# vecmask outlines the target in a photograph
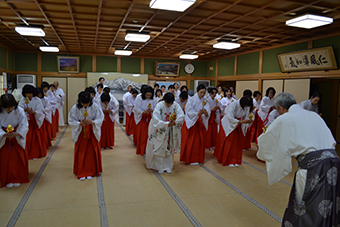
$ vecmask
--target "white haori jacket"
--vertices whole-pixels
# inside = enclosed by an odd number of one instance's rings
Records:
[[[306,110],[313,111],[317,113],[319,113],[318,106],[319,105],[313,105],[311,101],[311,99],[307,100],[306,100],[302,102],[298,105],[301,105],[299,106]]]
[[[149,137],[146,149],[152,151],[154,155],[164,157],[173,153],[181,150],[181,130],[185,115],[184,114],[181,107],[175,102],[169,108],[165,105],[164,101],[162,101],[156,105],[152,118],[149,125],[148,132]],[[176,126],[168,127],[170,117],[172,113],[176,113]]]
[[[261,101],[261,102],[258,113],[262,121],[263,121],[267,118],[269,110],[270,110],[270,107],[274,105],[275,98],[270,99],[268,96],[265,96]]]
[[[134,106],[136,98],[133,97],[133,95],[129,96],[126,99],[125,107],[126,111],[127,112],[130,117],[133,111]]]
[[[24,109],[25,108],[31,108],[34,112],[35,110],[36,114],[34,114],[39,130],[42,125],[45,117],[45,115],[43,111],[43,105],[41,99],[37,97],[33,97],[32,100],[31,99],[27,105],[25,102],[26,98],[24,97],[20,100],[19,105],[20,107]],[[29,116],[27,112],[26,111],[26,116],[29,121]]]
[[[43,105],[43,111],[45,115],[45,119],[50,123],[52,124],[52,106],[49,101],[47,97],[43,97],[41,100]]]
[[[88,115],[87,119],[91,119],[94,123],[93,127],[93,131],[97,141],[100,141],[101,135],[101,126],[103,122],[104,118],[104,115],[100,107],[95,103],[93,103],[93,104],[85,109],[84,107],[78,109],[77,104],[74,105],[68,115],[68,122],[72,129],[72,139],[75,144],[78,140],[79,135],[82,129],[82,126],[80,126],[80,122],[85,118],[83,115],[86,109],[88,113]]]
[[[276,118],[280,116],[277,110],[275,109],[272,111],[271,111],[268,117],[268,121],[265,126],[269,127],[274,121]]]
[[[17,136],[16,139],[19,145],[24,149],[25,149],[26,136],[28,131],[28,123],[27,118],[23,109],[19,106],[10,113],[8,113],[3,108],[3,110],[0,114],[0,126],[1,124],[0,133],[0,149],[5,144],[6,138],[4,135],[7,132],[2,129],[2,127],[7,128],[8,125],[10,125],[14,128],[17,127],[16,131],[21,136]]]
[[[123,95],[122,99],[123,101],[123,105],[127,113],[127,106],[126,108],[127,104],[128,98],[129,97],[133,95],[129,92],[127,92]],[[128,114],[131,115],[131,114],[132,113]]]
[[[213,108],[216,106],[219,106],[221,109],[222,111],[222,105],[220,101],[218,100],[217,95],[214,99],[214,100],[209,96],[207,99],[207,101],[211,110]],[[216,110],[215,114],[216,113],[215,123],[216,122],[218,124],[220,123],[221,115],[221,114],[220,110]]]
[[[60,88],[59,88],[55,90],[55,96],[57,99],[57,101],[59,105],[59,107],[63,107],[64,105],[64,101],[65,95],[64,91]]]
[[[185,109],[185,105],[186,105],[189,99],[189,95],[188,98],[188,99],[183,102],[181,102],[180,97],[176,97],[175,99],[175,103],[176,101],[182,109]]]
[[[254,97],[253,102],[253,107],[255,107],[254,112],[255,114],[256,110],[258,110],[260,108],[261,100],[260,98],[257,102],[255,98]]]
[[[202,121],[207,131],[208,129],[208,123],[210,116],[211,113],[209,104],[204,97],[200,99],[198,96],[197,92],[191,99],[188,99],[188,101],[185,107],[185,117],[186,127],[189,129],[194,125],[200,116],[199,117],[198,112],[202,109],[206,109],[208,113],[208,117],[203,114],[201,116]],[[203,106],[203,101],[207,102],[205,106]]]
[[[240,100],[238,100],[231,103],[226,108],[226,112],[224,116],[221,121],[222,126],[225,133],[226,137],[232,132],[235,130],[238,125],[239,120],[237,118],[241,120],[249,120],[250,111],[250,107],[246,107],[243,109],[240,104]],[[243,124],[245,123],[241,124],[241,128],[244,135],[245,137],[247,130],[247,128],[252,124]]]
[[[47,90],[46,94],[45,92],[46,96],[44,97],[47,97],[52,107],[52,114],[54,115],[57,108],[57,101],[53,93],[49,90]]]
[[[225,115],[226,107],[231,103],[235,101],[237,101],[231,96],[230,98],[226,97],[222,98],[220,102],[221,103],[222,115]]]
[[[142,95],[138,95],[135,100],[134,109],[133,107],[134,117],[136,125],[141,121],[142,117],[144,111],[148,109],[148,105],[151,104],[151,108],[150,109],[154,110],[157,103],[156,103],[154,99],[147,99],[143,100],[142,97]]]
[[[119,124],[119,103],[114,97],[112,100],[112,97],[107,105],[107,109],[106,106],[103,102],[100,101],[100,106],[102,110],[109,110],[109,108],[112,112],[113,113],[109,113],[110,118],[112,122],[115,122],[115,124]]]

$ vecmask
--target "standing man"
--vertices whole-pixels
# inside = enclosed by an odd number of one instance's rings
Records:
[[[108,86],[104,84],[105,82],[105,78],[104,77],[100,77],[99,79],[99,83],[103,84],[103,88],[108,87]],[[97,93],[97,87],[96,85],[95,90]]]
[[[65,95],[64,91],[60,88],[59,87],[59,82],[57,81],[54,82],[55,90],[55,94],[58,108],[59,114],[59,127],[61,127],[65,125],[64,122],[63,110],[64,104]]]
[[[321,117],[313,112],[302,109],[291,94],[285,92],[278,95],[274,102],[275,107],[280,115],[258,139],[259,150],[257,156],[260,159],[266,161],[266,166],[268,174],[268,180],[270,185],[279,181],[292,171],[292,157],[297,159],[299,168],[296,173],[289,200],[282,222],[282,226],[297,226],[301,227],[318,226],[339,226],[340,222],[339,208],[340,188],[339,182],[340,166],[340,161],[335,149],[336,142],[333,137],[331,132]]]

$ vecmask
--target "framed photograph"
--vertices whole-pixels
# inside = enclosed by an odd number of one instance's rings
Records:
[[[68,57],[58,56],[58,72],[61,73],[79,73],[79,57]]]
[[[179,76],[180,70],[180,63],[168,62],[156,62],[155,71],[155,76],[169,76],[174,77]]]
[[[327,47],[315,48],[304,50],[277,54],[277,55],[281,70],[281,72],[287,72],[310,71],[325,70],[338,69],[338,68],[332,45]]]

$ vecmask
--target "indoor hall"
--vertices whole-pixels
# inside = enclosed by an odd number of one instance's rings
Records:
[[[244,90],[259,91],[264,95],[268,87],[274,87],[277,95],[282,92],[292,93],[298,103],[310,99],[316,90],[322,94],[320,114],[336,139],[338,155],[340,147],[340,77],[339,65],[340,49],[339,16],[340,3],[336,1],[302,1],[272,0],[268,1],[238,0],[197,0],[182,12],[150,8],[150,0],[59,0],[55,1],[39,0],[8,0],[0,3],[0,73],[0,94],[13,91],[28,82],[37,87],[44,81],[51,84],[57,81],[65,93],[65,102],[62,114],[66,123],[72,106],[77,102],[78,93],[90,86],[96,87],[99,77],[104,77],[111,89],[118,85],[126,92],[128,83],[117,80],[121,77],[136,83],[144,83],[153,87],[156,83],[168,86],[176,82],[181,86],[187,86],[189,95],[194,95],[198,84],[203,83],[211,86],[234,87],[236,97],[242,97]],[[256,158],[256,144],[252,142],[252,149],[243,151],[242,165],[235,169],[218,163],[212,150],[205,150],[205,162],[197,166],[186,165],[180,161],[179,153],[175,155],[173,172],[160,174],[156,171],[147,170],[143,157],[136,155],[136,149],[132,142],[133,138],[126,135],[123,120],[123,102],[120,94],[114,94],[120,104],[120,125],[115,127],[115,143],[114,148],[101,150],[103,169],[102,176],[80,182],[73,173],[74,144],[71,137],[71,127],[67,124],[61,128],[44,158],[29,161],[29,182],[16,188],[0,188],[0,226],[235,226],[280,226],[298,166],[296,160],[292,159],[292,172],[278,183],[269,187],[266,166]],[[309,29],[285,25],[287,21],[306,14],[325,16],[333,20],[331,24]],[[40,37],[20,35],[15,28],[22,26],[42,28],[46,36]],[[144,42],[129,41],[126,36],[137,32],[150,37]],[[299,68],[303,59],[288,60],[300,54],[308,56],[309,64],[307,68]],[[76,62],[75,67],[67,70],[61,66],[62,59],[70,59]],[[238,48],[227,50],[213,47],[224,42],[239,45]],[[177,72],[169,74],[161,70],[162,65],[177,67]],[[58,47],[59,53],[44,52],[38,47]],[[327,60],[322,58],[324,53],[328,53]],[[179,58],[184,54],[192,59]],[[120,55],[119,50],[130,56]]]

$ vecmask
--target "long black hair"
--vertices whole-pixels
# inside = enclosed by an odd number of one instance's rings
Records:
[[[37,94],[37,91],[35,87],[33,85],[27,84],[22,88],[22,93],[23,97],[26,97],[27,92],[28,93],[32,93],[34,98]]]
[[[83,91],[79,93],[78,96],[78,100],[76,105],[78,109],[81,109],[83,107],[81,103],[88,104],[86,103],[90,103],[89,107],[90,106],[93,104],[93,103],[91,99],[91,96],[89,92]]]
[[[91,94],[94,94],[95,96],[96,93],[94,88],[90,86],[90,87],[85,88],[85,92],[87,92]]]
[[[100,97],[102,103],[106,102],[110,102],[111,97],[110,97],[109,93],[105,93],[107,92],[103,93]]]
[[[42,99],[44,98],[44,92],[42,88],[38,87],[37,89],[36,87],[37,92],[37,96],[40,94],[42,94],[41,100]]]
[[[163,101],[169,104],[172,104],[175,100],[174,94],[173,94],[169,92],[165,94],[163,98]]]
[[[3,112],[4,108],[8,108],[15,107],[16,110],[18,106],[18,104],[15,99],[13,95],[11,94],[3,94],[0,99],[0,112]]]
[[[266,95],[268,97],[270,90],[274,91],[273,92],[273,98],[275,96],[276,92],[276,91],[273,87],[269,87],[266,91],[265,97]]]
[[[203,89],[207,90],[206,89],[206,86],[203,84],[199,84],[196,89],[197,93],[198,92]]]
[[[145,100],[146,98],[146,93],[151,93],[152,94],[150,99],[153,99],[154,95],[154,90],[151,86],[147,86],[147,87],[143,89],[142,94],[142,99]]]
[[[244,108],[244,107],[248,106],[250,109],[249,108],[249,113],[251,113],[253,109],[253,98],[252,100],[251,96],[247,95],[245,96],[243,96],[240,100],[240,104],[243,110]]]
[[[137,89],[132,88],[131,91],[132,96],[133,94],[137,94],[138,96],[138,92]]]
[[[225,98],[227,98],[227,92],[230,91],[231,93],[231,89],[230,88],[226,88],[223,92]],[[232,93],[231,96],[232,98]]]

